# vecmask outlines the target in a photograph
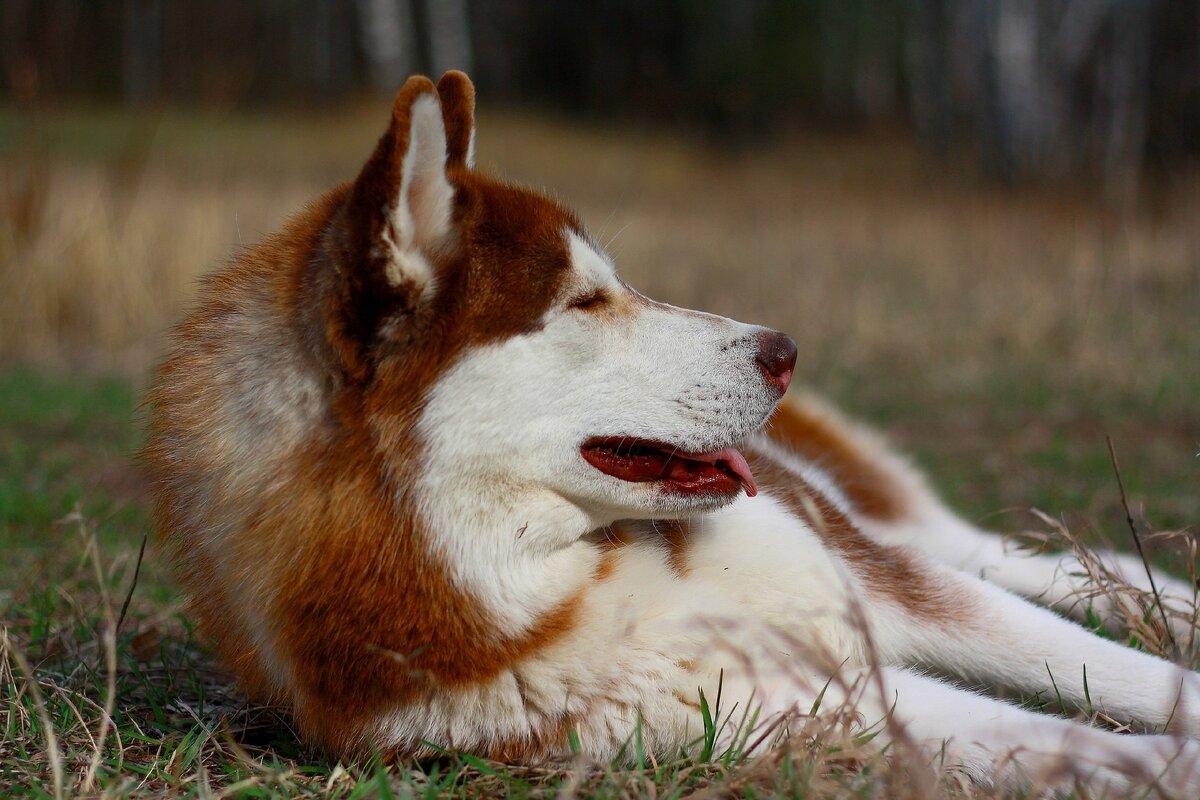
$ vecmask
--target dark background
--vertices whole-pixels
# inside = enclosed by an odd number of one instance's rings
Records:
[[[196,104],[219,108],[330,105],[369,89],[394,89],[410,72],[463,68],[472,73],[487,101],[545,108],[595,119],[633,118],[702,130],[706,136],[753,142],[799,126],[904,123],[936,154],[959,143],[971,148],[990,177],[1009,182],[1082,175],[1103,178],[1111,192],[1124,193],[1142,166],[1162,167],[1200,152],[1200,4],[1187,0],[695,0],[574,2],[386,0],[7,0],[0,9],[0,92],[21,104],[105,100],[132,104]]]

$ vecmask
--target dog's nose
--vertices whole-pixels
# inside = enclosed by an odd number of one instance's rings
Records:
[[[756,359],[763,372],[767,382],[775,386],[781,394],[785,392],[792,377],[797,357],[797,348],[793,340],[785,334],[773,331],[767,331],[759,334],[759,351]]]

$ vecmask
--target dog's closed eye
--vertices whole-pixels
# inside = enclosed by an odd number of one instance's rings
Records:
[[[568,304],[568,308],[582,311],[594,310],[605,305],[609,302],[609,296],[603,291],[598,289],[588,293],[577,297]]]

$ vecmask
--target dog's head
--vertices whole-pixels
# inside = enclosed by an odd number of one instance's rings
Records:
[[[396,98],[390,126],[327,227],[323,247],[332,268],[313,275],[320,326],[341,379],[362,398],[379,448],[399,469],[416,470],[429,487],[459,492],[547,490],[581,508],[595,521],[682,514],[714,508],[756,488],[736,445],[766,421],[789,382],[797,353],[791,339],[774,331],[651,301],[627,286],[576,217],[543,195],[474,172],[473,88],[465,75],[452,71],[435,84],[422,77],[409,79]]]

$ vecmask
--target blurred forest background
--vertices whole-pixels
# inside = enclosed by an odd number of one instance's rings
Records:
[[[204,794],[210,777],[229,786],[248,769],[212,732],[229,729],[258,762],[324,788],[351,778],[292,750],[278,722],[263,727],[193,641],[162,557],[150,548],[116,646],[118,747],[96,734],[106,674],[98,670],[103,611],[130,586],[148,524],[146,482],[134,457],[142,439],[137,406],[152,367],[201,276],[269,233],[311,197],[356,173],[388,121],[390,95],[409,73],[467,69],[479,87],[478,167],[548,191],[579,212],[630,283],[650,296],[780,328],[800,345],[797,381],[885,428],[967,516],[997,530],[1047,529],[1038,507],[1086,541],[1130,542],[1105,436],[1112,436],[1136,522],[1142,531],[1197,531],[1200,494],[1200,0],[598,0],[0,0],[0,634],[0,696],[17,697],[0,729],[0,786],[49,783],[44,730],[10,654],[24,650],[41,679],[69,776],[99,769],[103,785]],[[1187,550],[1148,543],[1166,568],[1186,575]]]
[[[471,71],[487,101],[541,106],[592,117],[616,116],[699,126],[707,133],[758,139],[813,120],[851,123],[904,120],[931,151],[941,153],[956,142],[971,142],[990,175],[1008,181],[1094,170],[1121,191],[1147,158],[1161,164],[1200,151],[1200,6],[1193,0],[691,0],[538,3],[525,0],[99,0],[6,0],[2,14],[3,90],[18,104],[102,98],[136,105],[166,103],[237,109],[261,105],[336,103],[368,87],[391,90],[413,71],[439,74],[450,67]]]

